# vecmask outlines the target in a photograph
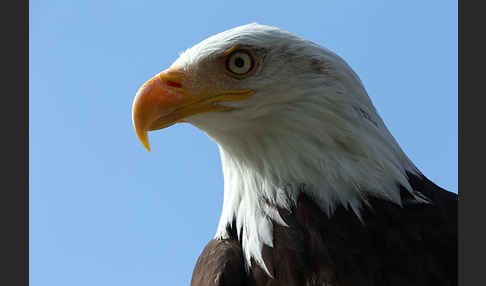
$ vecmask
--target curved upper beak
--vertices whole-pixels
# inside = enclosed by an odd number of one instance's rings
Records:
[[[149,141],[147,135],[148,131],[162,129],[170,126],[178,122],[182,122],[184,118],[197,114],[206,112],[227,111],[233,108],[217,104],[219,101],[240,100],[250,96],[255,92],[251,90],[223,91],[215,90],[210,88],[190,93],[184,88],[184,84],[186,75],[183,69],[178,67],[172,67],[154,76],[144,84],[138,91],[133,102],[132,111],[132,118],[134,127],[138,137],[145,147],[150,151]]]
[[[138,137],[145,147],[150,151],[147,134],[148,130],[155,130],[156,121],[165,114],[167,115],[181,103],[184,93],[181,82],[183,81],[183,72],[179,70],[168,70],[158,74],[144,84],[138,91],[133,102],[132,111],[132,118],[134,127]],[[165,123],[168,126],[175,123],[167,119]],[[161,124],[160,128],[165,127]]]

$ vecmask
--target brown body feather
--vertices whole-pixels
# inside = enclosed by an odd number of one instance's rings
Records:
[[[303,193],[290,211],[278,210],[289,227],[281,226],[274,222],[273,236],[274,248],[265,246],[262,250],[265,264],[274,277],[270,278],[253,260],[249,273],[245,271],[242,249],[236,233],[235,224],[227,227],[232,237],[222,240],[212,240],[204,249],[196,264],[190,286],[248,286],[284,286],[320,286],[324,285],[345,286],[368,285],[372,286],[389,285],[397,286],[404,285],[438,285],[445,286],[457,284],[457,195],[440,188],[424,177],[417,177],[409,174],[412,187],[430,200],[431,204],[421,204],[410,202],[408,192],[402,191],[403,207],[377,198],[368,198],[369,205],[362,210],[362,222],[351,211],[339,206],[331,217],[322,212],[312,199]]]

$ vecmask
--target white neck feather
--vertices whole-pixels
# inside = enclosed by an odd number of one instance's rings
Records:
[[[296,201],[301,190],[300,185],[305,184],[304,192],[316,201],[322,210],[330,216],[338,205],[351,208],[359,218],[362,202],[368,194],[400,204],[399,184],[403,186],[414,195],[408,182],[406,171],[417,174],[417,170],[398,145],[371,104],[354,106],[334,100],[328,100],[320,94],[306,94],[305,100],[287,105],[282,104],[279,110],[248,123],[251,128],[231,131],[203,128],[219,145],[224,175],[224,203],[216,238],[228,238],[227,227],[235,219],[248,268],[252,257],[266,270],[261,253],[263,244],[273,247],[272,221],[282,225],[286,225],[274,206],[289,209]],[[328,105],[323,109],[322,104]]]

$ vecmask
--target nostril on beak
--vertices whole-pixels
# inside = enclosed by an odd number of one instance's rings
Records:
[[[165,83],[169,86],[177,88],[182,88],[182,85],[180,83],[169,80]]]

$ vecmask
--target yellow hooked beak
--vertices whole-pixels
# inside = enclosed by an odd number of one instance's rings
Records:
[[[183,119],[200,113],[224,111],[231,110],[231,107],[216,104],[221,101],[228,101],[239,100],[247,98],[254,94],[254,90],[244,90],[222,91],[211,88],[207,88],[203,90],[194,90],[188,91],[184,88],[185,74],[182,68],[176,67],[172,67],[155,76],[144,84],[138,91],[135,97],[132,108],[132,118],[135,130],[138,137],[149,152],[150,150],[147,133],[149,131],[161,129],[168,127],[178,122],[183,122]]]

